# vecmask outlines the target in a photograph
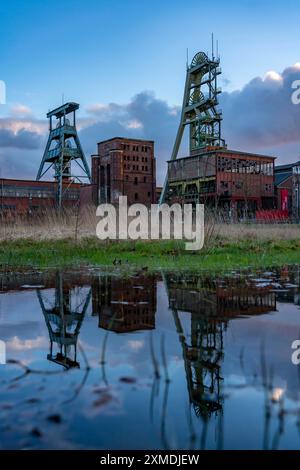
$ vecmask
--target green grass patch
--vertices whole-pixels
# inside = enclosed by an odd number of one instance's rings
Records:
[[[139,241],[101,242],[95,237],[81,239],[78,243],[71,239],[38,241],[31,239],[26,239],[0,242],[0,265],[2,270],[7,270],[19,268],[42,268],[92,266],[98,266],[111,268],[117,265],[125,269],[132,267],[146,267],[150,270],[160,269],[177,270],[226,270],[239,267],[258,267],[300,263],[300,239],[288,240],[265,241],[246,239],[239,241],[233,241],[226,239],[215,239],[209,246],[198,252],[186,252],[183,241]]]

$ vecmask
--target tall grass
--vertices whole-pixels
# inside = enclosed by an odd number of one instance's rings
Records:
[[[205,215],[205,244],[203,250],[196,252],[186,252],[183,240],[135,241],[100,241],[96,236],[96,226],[98,221],[94,206],[84,206],[65,211],[61,214],[50,210],[32,219],[17,218],[13,221],[0,221],[0,267],[6,269],[18,266],[35,266],[39,267],[77,265],[94,265],[117,266],[126,270],[129,265],[152,268],[189,269],[226,269],[241,266],[263,266],[290,263],[300,263],[300,225],[287,225],[229,224],[221,223],[213,213]]]
[[[96,236],[96,226],[99,219],[96,215],[95,205],[85,205],[83,206],[76,206],[72,209],[66,209],[60,214],[56,211],[52,209],[46,210],[42,213],[38,214],[31,218],[25,218],[17,215],[13,220],[0,219],[0,241],[22,239],[45,240],[71,239],[78,240],[84,238]],[[243,240],[292,240],[300,238],[300,224],[277,224],[223,223],[220,216],[211,211],[205,213],[205,243],[206,247],[213,245],[218,240],[240,241]]]

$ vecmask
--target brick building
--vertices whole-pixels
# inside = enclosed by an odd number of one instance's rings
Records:
[[[0,179],[0,216],[10,220],[16,217],[22,217],[33,216],[41,213],[56,206],[57,188],[57,182],[53,181],[38,181],[30,180],[4,179]],[[63,186],[65,190],[64,195],[64,207],[74,207],[74,203],[79,202],[82,185],[77,183],[65,183]]]
[[[300,161],[296,161],[296,162],[288,164],[283,165],[279,165],[275,167],[275,180],[277,204],[279,209],[287,211],[289,217],[296,221],[300,220]]]
[[[156,169],[154,153],[154,142],[149,140],[144,140],[116,137],[111,139],[98,143],[98,153],[92,156],[92,170],[93,200],[95,204],[106,203],[104,202],[117,203],[119,196],[126,195],[128,198],[128,204],[141,203],[148,205],[156,202]]]
[[[253,154],[245,152],[222,149],[214,149],[200,152],[193,152],[190,157],[179,158],[168,162],[168,190],[165,200],[169,202],[192,203],[200,202],[223,211],[239,218],[254,216],[257,209],[273,209],[275,205],[274,194],[274,163],[275,157]]]

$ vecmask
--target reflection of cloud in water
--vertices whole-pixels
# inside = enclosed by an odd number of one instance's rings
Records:
[[[247,446],[260,446],[261,417],[264,405],[261,363],[261,344],[264,339],[266,365],[273,368],[274,376],[269,396],[275,408],[283,396],[287,407],[290,398],[296,399],[299,385],[296,367],[290,363],[290,341],[298,335],[299,311],[292,302],[284,304],[278,302],[274,292],[268,290],[268,273],[264,273],[264,285],[259,287],[251,285],[263,276],[257,275],[240,287],[238,275],[233,282],[224,278],[214,284],[215,279],[197,275],[193,277],[173,275],[169,278],[169,292],[160,276],[132,276],[131,281],[114,279],[109,275],[85,277],[84,284],[78,274],[66,276],[61,274],[63,303],[48,305],[55,292],[55,279],[41,291],[46,300],[47,316],[56,321],[53,335],[62,341],[65,336],[64,329],[59,329],[59,305],[65,316],[70,335],[71,318],[77,319],[72,298],[74,292],[79,303],[77,311],[81,312],[91,286],[92,298],[78,335],[80,369],[53,376],[31,375],[19,381],[14,389],[0,389],[2,402],[22,403],[35,397],[38,389],[44,387],[39,393],[41,415],[47,413],[49,407],[62,415],[62,423],[58,433],[44,432],[43,442],[51,441],[52,445],[61,448],[57,437],[72,430],[65,442],[66,447],[92,447],[97,448],[100,442],[108,448],[118,443],[125,446],[135,442],[155,448],[161,446],[160,425],[165,429],[168,443],[176,442],[176,446],[186,445],[189,431],[185,410],[191,397],[201,409],[198,418],[191,412],[196,434],[203,424],[201,416],[209,417],[207,410],[212,414],[220,410],[224,400],[224,414],[232,429],[226,433],[225,447],[243,442]],[[49,336],[35,291],[3,294],[1,325],[13,357],[21,357],[25,364],[36,361],[32,368],[58,372],[61,368],[46,361],[49,345]],[[221,377],[221,396],[220,407],[216,408],[216,389],[207,382],[207,372],[219,368]],[[166,375],[162,351],[162,340],[164,340],[167,374],[170,379],[168,404],[164,403]],[[206,446],[215,446],[214,433],[216,429],[215,420],[210,419]],[[244,425],[245,420],[256,420],[257,432],[251,437]],[[154,353],[159,369],[159,378],[153,385],[154,365],[150,346],[152,339]],[[298,443],[291,433],[292,425],[288,422],[286,437],[294,448]],[[0,419],[13,420],[13,408],[3,417],[0,409]],[[84,383],[85,367],[84,353],[88,359],[89,375]],[[299,282],[291,275],[290,289],[298,289]],[[153,421],[149,417],[149,407],[153,397]],[[40,416],[37,412],[31,419],[40,426]],[[221,322],[224,326],[222,336],[216,328]],[[105,345],[104,365],[100,362]],[[211,347],[215,348],[215,355],[210,355]],[[165,422],[161,424],[161,416],[165,416]]]
[[[11,340],[6,343],[8,351],[27,351],[29,350],[43,347],[48,346],[48,342],[46,338],[41,336],[38,337],[34,339],[27,339],[23,340],[16,336],[14,336]]]
[[[278,402],[283,398],[285,391],[285,389],[284,388],[276,387],[278,388],[274,388],[271,393],[271,400],[274,402]]]
[[[144,341],[142,340],[129,340],[128,343],[129,348],[133,351],[135,352],[139,352],[140,350],[144,348]]]

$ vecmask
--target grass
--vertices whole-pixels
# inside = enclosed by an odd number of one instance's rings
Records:
[[[222,236],[216,236],[204,249],[198,252],[189,252],[184,249],[184,243],[176,241],[151,241],[101,242],[95,237],[81,237],[77,242],[72,238],[37,240],[32,238],[5,240],[0,241],[0,268],[4,271],[20,268],[41,268],[93,266],[100,266],[113,269],[116,265],[122,270],[139,267],[155,270],[160,268],[170,270],[226,270],[239,267],[262,267],[300,263],[300,238],[283,239],[247,238],[234,239]]]
[[[47,212],[41,217],[30,221],[21,219],[11,222],[0,221],[0,270],[7,271],[15,269],[87,266],[99,266],[113,269],[116,265],[124,271],[137,267],[146,267],[150,270],[162,269],[219,270],[226,270],[237,267],[261,267],[295,263],[300,263],[300,225],[284,224],[265,225],[244,223],[236,224],[220,224],[212,217],[205,217],[205,248],[198,252],[185,251],[183,242],[173,241],[102,242],[96,238],[95,231],[97,220],[94,207],[85,206],[82,210],[59,215],[54,211]]]

